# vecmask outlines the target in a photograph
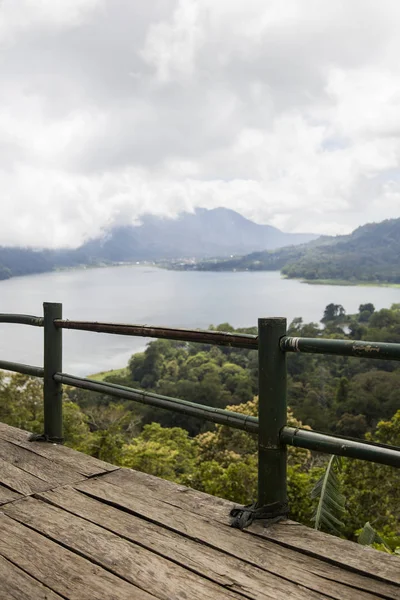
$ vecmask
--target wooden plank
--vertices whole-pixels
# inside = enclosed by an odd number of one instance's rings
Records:
[[[335,564],[347,570],[351,570],[368,575],[370,579],[374,578],[388,581],[393,584],[400,585],[400,571],[398,558],[370,548],[317,531],[289,520],[267,528],[260,523],[256,523],[244,531],[252,535],[277,542],[282,545]],[[216,521],[222,524],[229,525],[229,512],[236,505],[232,502],[203,493],[184,486],[180,486],[147,474],[127,469],[121,469],[117,472],[104,475],[104,480],[139,494],[150,496],[175,506]]]
[[[177,508],[150,495],[141,493],[137,486],[126,488],[105,482],[105,476],[75,485],[75,488],[95,498],[130,511],[135,514],[190,538],[204,543],[259,568],[314,591],[341,600],[345,597],[354,598],[355,587],[360,598],[363,591],[373,594],[379,593],[382,597],[399,599],[399,589],[384,582],[376,582],[362,575],[344,571],[334,566],[268,540],[233,529],[214,520]],[[165,482],[160,480],[161,485]]]
[[[46,585],[54,592],[69,600],[154,600],[155,596],[125,581],[86,559],[60,546],[56,543],[22,525],[4,514],[0,513],[0,554],[38,581]]]
[[[95,475],[119,469],[116,466],[76,451],[65,446],[43,442],[31,442],[28,440],[30,433],[10,426],[0,422],[0,439],[10,442],[27,449],[41,456],[54,461],[59,464],[70,468],[78,473],[87,477],[91,477]]]
[[[0,578],[1,600],[62,600],[62,597],[55,593],[46,586],[34,579],[2,556],[0,556]]]
[[[243,597],[196,574],[144,548],[68,512],[34,498],[26,498],[17,503],[5,505],[5,514],[30,527],[79,554],[143,589],[148,590],[162,600],[189,597],[194,600],[238,600]]]
[[[43,491],[52,487],[52,485],[21,469],[20,469],[0,458],[0,483],[14,491],[26,496],[38,491]]]
[[[85,477],[65,466],[43,457],[29,450],[9,442],[0,439],[0,458],[9,463],[53,485],[73,483],[84,479]]]
[[[65,487],[38,494],[35,496],[83,518],[167,558],[188,569],[236,592],[258,600],[312,599],[320,596],[309,590],[251,565],[213,548],[178,534],[163,527],[117,509],[85,495],[69,487]],[[372,596],[361,592],[360,599],[372,598]],[[344,588],[343,600],[351,597]]]
[[[0,505],[17,500],[18,499],[22,498],[22,495],[18,493],[7,488],[0,484]]]

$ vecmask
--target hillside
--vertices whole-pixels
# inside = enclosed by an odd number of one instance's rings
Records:
[[[297,244],[317,238],[311,234],[295,234],[285,233],[272,226],[256,224],[234,211],[223,208],[212,209],[197,209],[195,213],[183,213],[176,219],[168,219],[150,215],[143,216],[141,226],[128,226],[115,228],[102,238],[90,241],[80,248],[90,256],[112,261],[143,260],[177,258],[203,258],[215,256],[221,257],[261,250],[275,249],[291,244]]]
[[[50,271],[58,268],[73,267],[81,265],[110,264],[120,262],[189,258],[205,258],[215,256],[221,257],[261,250],[275,249],[292,244],[299,244],[317,238],[312,234],[297,234],[285,233],[269,225],[259,225],[245,218],[234,211],[222,208],[212,210],[198,209],[193,213],[183,213],[176,220],[150,215],[143,216],[139,226],[122,226],[111,228],[102,236],[84,243],[81,247],[71,250],[38,250],[26,248],[14,248],[0,247],[0,280],[13,276]]]
[[[282,274],[292,278],[302,278],[310,281],[323,280],[337,280],[400,283],[400,219],[392,219],[377,223],[371,223],[358,228],[350,235],[333,237],[323,237],[305,244],[283,248],[275,251],[258,252],[223,261],[213,261],[198,263],[195,268],[201,270],[281,270]]]

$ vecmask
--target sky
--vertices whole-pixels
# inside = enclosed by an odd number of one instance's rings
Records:
[[[170,217],[200,208],[228,207],[259,223],[268,223],[286,231],[344,234],[365,223],[400,216],[400,0],[110,0],[0,0],[0,244],[43,247],[76,246],[118,224],[139,223],[141,214],[150,213]]]

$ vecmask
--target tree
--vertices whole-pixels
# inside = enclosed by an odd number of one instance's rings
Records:
[[[337,405],[337,413],[340,418],[345,413],[349,413],[355,415],[364,415],[367,423],[370,428],[375,427],[380,419],[390,417],[400,405],[400,371],[398,370],[391,373],[377,370],[358,374],[353,377],[349,383],[347,400]]]
[[[322,323],[329,323],[329,322],[341,319],[345,317],[346,312],[343,306],[339,304],[329,303],[331,304],[327,305],[324,311],[323,317],[321,320]]]
[[[367,322],[375,311],[375,306],[371,303],[367,303],[365,304],[361,304],[359,307],[359,315],[358,320],[361,322]]]
[[[368,430],[368,425],[365,416],[360,414],[358,415],[353,415],[348,413],[344,413],[336,424],[335,430],[338,434],[354,438],[362,438]]]
[[[177,482],[183,482],[190,478],[194,463],[195,451],[195,443],[189,436],[187,431],[179,428],[163,428],[157,422],[145,426],[141,434],[123,447],[121,465]]]
[[[369,521],[385,537],[393,537],[400,536],[400,470],[395,468],[370,462],[351,459],[345,459],[343,463],[343,492],[346,498],[347,513],[346,513],[344,534],[350,538]],[[365,435],[368,440],[400,447],[400,409],[390,419],[379,422],[374,433]]]

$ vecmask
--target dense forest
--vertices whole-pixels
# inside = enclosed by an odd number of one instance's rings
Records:
[[[65,439],[68,445],[107,461],[137,469],[241,503],[251,503],[256,496],[257,464],[256,440],[250,434],[220,426],[213,426],[196,419],[132,402],[117,402],[109,396],[70,388],[64,388]],[[400,368],[396,362],[334,356],[289,354],[288,359],[288,420],[290,424],[400,446]],[[150,342],[144,352],[132,356],[126,368],[106,376],[105,380],[218,407],[228,407],[246,414],[257,414],[257,394],[258,364],[256,351],[161,340]],[[345,459],[337,474],[347,507],[341,518],[340,535],[353,540],[366,522],[370,522],[392,550],[400,545],[400,470],[371,463]],[[323,324],[305,323],[299,317],[290,324],[289,334],[299,336],[359,339],[400,343],[400,304],[377,311],[371,303],[360,305],[357,315],[348,315],[341,305],[329,304],[320,319]],[[11,375],[0,372],[0,421],[32,431],[41,431],[43,419],[41,381],[17,374]],[[311,490],[325,469],[329,457],[304,450],[289,448],[288,483],[291,518],[311,526],[316,500],[311,499]],[[234,330],[226,323],[210,329]],[[240,329],[241,332],[256,332],[252,329]]]
[[[216,260],[200,262],[192,266],[187,265],[182,268],[188,269],[224,271],[229,270],[279,270],[287,277],[304,279],[309,281],[324,280],[343,280],[351,282],[365,281],[372,282],[400,283],[400,219],[392,219],[377,223],[369,224],[358,228],[350,235],[331,238],[326,237],[297,246],[292,246],[274,251],[257,252],[241,257],[236,257],[221,261]]]

